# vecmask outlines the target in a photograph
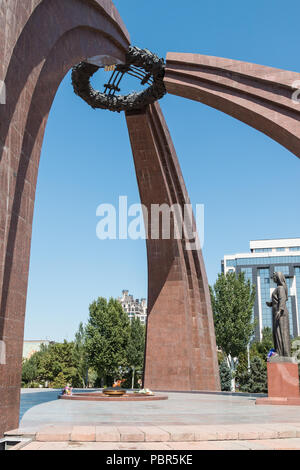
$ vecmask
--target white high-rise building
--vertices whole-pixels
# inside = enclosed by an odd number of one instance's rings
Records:
[[[146,299],[142,298],[143,299],[133,299],[133,295],[129,294],[129,290],[122,290],[122,296],[117,299],[121,304],[124,310],[128,315],[130,322],[134,318],[139,318],[141,323],[145,325],[147,320],[147,308]]]
[[[265,326],[272,328],[272,309],[266,306],[266,302],[270,300],[273,291],[276,287],[272,279],[273,271],[281,271],[284,275],[286,279],[289,292],[287,307],[289,311],[290,327],[290,332],[292,337],[296,337],[300,335],[300,238],[290,238],[286,239],[280,239],[260,240],[250,241],[250,252],[230,255],[225,255],[222,264],[222,272],[244,272],[247,280],[248,278],[256,288],[256,297],[254,309],[254,316],[257,320],[257,325],[256,338],[261,338],[262,334],[262,330]]]

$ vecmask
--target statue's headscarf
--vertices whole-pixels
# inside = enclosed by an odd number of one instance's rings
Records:
[[[283,286],[285,290],[286,295],[286,299],[288,299],[288,288],[287,286],[285,277],[283,273],[281,272],[275,272],[274,274],[276,275],[277,279],[277,284]]]

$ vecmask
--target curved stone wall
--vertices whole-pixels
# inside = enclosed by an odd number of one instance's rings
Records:
[[[165,83],[168,93],[195,100],[217,109],[247,124],[264,133],[285,147],[300,158],[300,102],[293,101],[293,95],[300,82],[300,73],[292,72],[250,63],[227,59],[196,54],[178,53],[167,53]]]

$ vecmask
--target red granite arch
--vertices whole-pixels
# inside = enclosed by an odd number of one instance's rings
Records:
[[[17,427],[18,423],[22,351],[32,223],[36,184],[41,147],[49,111],[57,89],[64,76],[71,67],[82,60],[98,55],[110,56],[122,62],[130,42],[128,33],[111,0],[38,0],[28,1],[10,0],[0,4],[0,79],[6,84],[6,104],[0,105],[0,231],[1,235],[0,248],[0,338],[6,345],[6,364],[0,364],[0,436],[4,431]]]
[[[124,60],[129,44],[129,36],[111,0],[34,0],[30,2],[11,0],[4,5],[0,4],[0,44],[4,44],[4,49],[0,49],[0,78],[6,85],[6,104],[0,106],[0,233],[0,340],[6,344],[6,364],[0,364],[0,434],[17,426],[18,421],[22,350],[33,213],[40,153],[49,111],[57,89],[64,76],[73,65],[90,57],[102,55],[113,57],[113,62]],[[149,295],[151,319],[148,326],[146,385],[156,388],[191,390],[197,388],[219,389],[219,381],[214,332],[206,276],[201,253],[186,252],[181,242],[158,240],[148,245]],[[158,104],[147,109],[145,114],[153,123],[144,125],[140,136],[146,145],[146,151],[153,156],[153,166],[148,168],[152,180],[162,184],[147,202],[177,201],[182,204],[188,199],[174,149]],[[161,332],[166,339],[160,359],[148,353],[160,342]],[[139,161],[135,154],[138,184],[143,189],[143,175],[138,170],[143,167],[143,160]],[[174,348],[173,367],[166,367],[169,361],[170,345]],[[182,299],[174,294],[173,276],[176,290],[181,293]],[[161,365],[162,376],[157,376],[158,360]],[[177,342],[177,329],[185,331]],[[169,331],[175,331],[176,335],[170,343]],[[147,193],[140,191],[144,203]],[[132,117],[127,117],[129,125],[134,122]],[[131,135],[134,152],[137,146]],[[162,147],[159,141],[164,141],[166,148]],[[159,262],[165,262],[163,270]],[[178,374],[183,375],[178,382]],[[168,166],[162,167],[163,161]]]
[[[111,0],[9,0],[0,4],[0,79],[6,83],[6,104],[0,106],[0,340],[6,342],[6,364],[0,364],[0,434],[17,426],[18,418],[22,349],[33,212],[40,152],[49,110],[59,84],[71,66],[92,56],[108,55],[122,62],[129,44],[129,36]],[[152,388],[169,390],[220,389],[213,322],[205,268],[200,250],[185,250],[185,240],[149,240],[147,242],[149,283],[149,313],[146,356],[145,385]],[[165,82],[168,92],[200,101],[223,111],[264,132],[299,156],[299,109],[290,99],[290,93],[294,90],[291,81],[299,80],[299,74],[243,63],[201,56],[168,54]],[[142,202],[148,207],[151,203],[186,204],[189,200],[170,135],[158,103],[136,113],[127,113],[127,120]]]
[[[297,103],[292,98],[295,91],[300,88],[300,73],[293,72],[235,60],[187,53],[167,53],[165,83],[168,93],[194,100],[215,108],[247,124],[264,133],[285,147],[300,158],[300,99]]]

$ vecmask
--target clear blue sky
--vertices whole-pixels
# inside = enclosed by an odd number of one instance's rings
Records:
[[[25,333],[25,339],[72,340],[79,323],[87,321],[89,304],[98,296],[118,296],[125,287],[137,298],[147,296],[147,274],[145,241],[141,240],[101,241],[96,238],[96,207],[102,203],[117,204],[119,195],[127,195],[130,204],[140,202],[124,115],[99,110],[95,112],[73,94],[69,73],[59,88],[49,117],[41,158],[34,218]],[[192,203],[205,203],[205,235],[204,254],[209,281],[213,284],[220,269],[220,262],[224,254],[249,251],[249,239],[295,237],[300,236],[299,201],[300,162],[296,157],[264,135],[224,114],[198,103],[167,95],[160,102],[173,138]],[[146,47],[164,57],[168,51],[179,52],[191,52],[237,59],[300,72],[299,33],[300,0],[285,4],[278,0],[227,1],[131,0],[115,0],[116,5],[131,34],[132,45]]]

